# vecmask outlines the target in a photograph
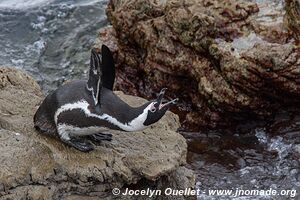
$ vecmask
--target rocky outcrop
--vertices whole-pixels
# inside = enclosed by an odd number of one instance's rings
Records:
[[[285,10],[286,12],[284,16],[285,24],[293,37],[297,42],[299,46],[300,42],[300,0],[285,0]]]
[[[107,199],[120,198],[112,196],[112,189],[116,187],[122,189],[127,187],[141,189],[145,188],[160,189],[167,187],[174,187],[180,189],[194,187],[195,179],[192,171],[184,167],[186,160],[187,147],[185,139],[175,131],[179,126],[178,117],[169,111],[155,126],[140,132],[128,133],[112,131],[113,137],[112,142],[103,142],[93,151],[89,153],[83,153],[66,146],[57,139],[45,136],[36,132],[33,127],[33,115],[44,96],[35,81],[27,75],[15,69],[9,68],[0,68],[0,149],[1,153],[0,162],[0,199]],[[119,96],[130,104],[136,105],[145,101],[141,98],[125,95],[120,92],[116,92]],[[122,199],[142,199],[146,197],[128,196],[123,196]],[[164,198],[158,195],[157,199]]]
[[[101,29],[96,46],[104,43],[114,50],[118,73],[117,88],[132,94],[137,94],[149,98],[153,96],[159,89],[166,86],[172,91],[170,97],[180,97],[182,104],[179,113],[188,114],[181,119],[191,124],[195,124],[200,127],[205,126],[214,127],[218,125],[229,125],[235,122],[252,118],[271,116],[277,110],[282,107],[298,105],[300,98],[300,49],[295,45],[294,40],[290,35],[288,27],[292,27],[293,15],[288,15],[290,25],[284,24],[284,8],[281,1],[267,2],[261,1],[257,2],[234,0],[236,1],[198,0],[185,1],[177,0],[164,1],[140,0],[127,0],[121,1],[111,0],[108,5],[107,14],[112,26]]]

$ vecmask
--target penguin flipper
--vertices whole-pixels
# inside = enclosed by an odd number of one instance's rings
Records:
[[[100,55],[97,49],[93,48],[91,51],[90,63],[89,78],[87,82],[87,90],[90,91],[95,103],[95,105],[100,104],[102,103],[100,101],[101,97],[102,79],[101,59]]]
[[[101,51],[102,57],[102,72],[103,76],[102,77],[102,81],[103,87],[104,87],[110,90],[113,90],[113,88],[115,77],[115,66],[113,56],[110,50],[106,45],[102,45]]]

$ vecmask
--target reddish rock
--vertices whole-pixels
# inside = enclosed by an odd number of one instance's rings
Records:
[[[285,12],[284,18],[285,24],[290,32],[290,33],[299,44],[300,40],[300,0],[285,0],[285,8],[286,14]]]
[[[117,88],[128,93],[150,98],[163,87],[168,87],[170,91],[168,93],[170,98],[179,97],[182,103],[178,111],[184,124],[193,124],[199,127],[215,127],[219,125],[227,125],[254,117],[268,117],[281,107],[298,105],[300,98],[300,51],[289,37],[289,32],[283,23],[284,7],[280,2],[268,3],[260,2],[260,3],[240,1],[195,0],[187,1],[175,0],[169,1],[139,0],[135,1],[131,0],[120,1],[112,0],[108,3],[107,14],[112,26],[100,30],[97,46],[104,43],[113,49],[117,67]]]

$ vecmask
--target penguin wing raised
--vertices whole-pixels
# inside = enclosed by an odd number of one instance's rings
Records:
[[[110,50],[106,45],[102,45],[101,54],[102,52],[102,67],[101,65],[102,71],[102,86],[110,90],[113,90],[113,88],[115,77],[115,66],[113,58],[113,56]]]
[[[95,103],[95,105],[100,104],[101,104],[100,99],[101,101],[101,88],[104,87],[110,90],[113,90],[113,88],[115,77],[115,67],[113,57],[111,52],[107,46],[102,44],[101,53],[100,55],[98,49],[94,48],[91,51],[89,78],[87,84],[87,89],[90,91]]]
[[[87,83],[87,90],[90,91],[95,103],[95,105],[100,104],[102,83],[102,78],[101,59],[100,55],[97,50],[98,49],[93,48],[91,51],[90,64],[89,77]]]

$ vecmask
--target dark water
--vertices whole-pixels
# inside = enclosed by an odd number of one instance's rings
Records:
[[[206,193],[201,194],[198,199],[212,200],[215,199],[236,199],[240,200],[251,199],[300,199],[300,113],[290,116],[279,116],[273,124],[262,127],[258,127],[247,132],[233,131],[210,131],[202,133],[183,133],[189,144],[188,158],[189,168],[196,170],[197,174],[197,187]],[[240,196],[236,197],[224,195],[223,196],[209,195],[208,189],[231,189],[235,192],[236,188],[247,190],[270,190],[270,188],[279,192],[283,190],[290,190],[289,195],[259,196]]]
[[[53,90],[67,79],[82,78],[86,76],[89,60],[89,51],[96,38],[98,29],[107,25],[105,10],[106,1],[96,0],[73,0],[67,1],[57,0],[49,1],[43,0],[25,1],[17,0],[0,0],[0,66],[13,66],[27,71],[37,79],[44,91]],[[219,196],[209,195],[206,190],[211,189],[267,189],[271,188],[279,190],[283,189],[300,191],[300,117],[283,115],[278,117],[274,125],[260,126],[247,131],[205,131],[198,133],[182,132],[187,139],[189,145],[188,158],[188,167],[194,169],[197,175],[197,187],[206,192],[201,194],[198,199],[210,200],[211,199],[300,199],[299,195],[293,198],[293,195],[261,197],[245,196],[241,197]]]

